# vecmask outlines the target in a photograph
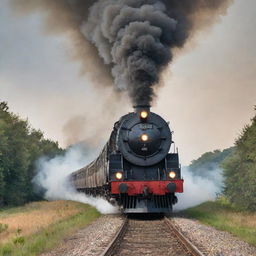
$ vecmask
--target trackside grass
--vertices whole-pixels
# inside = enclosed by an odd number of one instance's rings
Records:
[[[7,220],[13,219],[13,222],[18,224],[14,234],[11,230],[10,225],[8,225],[7,229],[0,233],[0,237],[5,238],[5,243],[0,238],[0,256],[35,256],[52,248],[59,244],[63,239],[91,222],[100,216],[100,213],[94,208],[88,205],[73,202],[59,201],[57,202],[41,202],[37,205],[32,205],[30,204],[24,207],[20,207],[15,209],[10,209],[0,212],[0,223],[4,223]],[[23,215],[23,222],[30,223],[21,227],[21,223],[17,223]],[[47,225],[45,221],[49,221]],[[65,208],[67,211],[65,214]]]
[[[205,224],[210,225],[220,230],[227,231],[252,245],[256,246],[256,213],[249,212],[239,209],[232,205],[223,198],[213,202],[206,202],[200,205],[186,210],[182,212],[182,215],[196,219]]]

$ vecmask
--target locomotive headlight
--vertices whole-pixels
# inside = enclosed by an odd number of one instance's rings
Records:
[[[141,140],[144,142],[148,141],[149,138],[147,134],[142,134],[141,136]]]
[[[118,172],[115,174],[116,178],[116,179],[121,180],[123,176],[124,175],[120,172]]]
[[[140,117],[143,119],[146,119],[148,116],[148,112],[147,111],[143,111],[140,113]]]
[[[176,173],[173,171],[172,170],[169,174],[169,176],[172,180],[173,179],[176,177]]]

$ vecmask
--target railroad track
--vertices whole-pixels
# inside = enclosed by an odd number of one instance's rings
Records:
[[[166,217],[162,219],[145,220],[131,219],[126,218],[123,224],[116,235],[113,239],[109,245],[101,255],[102,256],[126,256],[130,255],[137,256],[147,255],[154,256],[204,256],[204,254],[197,249],[177,228],[173,225],[171,220]]]

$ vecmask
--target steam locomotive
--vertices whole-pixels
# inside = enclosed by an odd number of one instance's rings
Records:
[[[173,204],[177,203],[177,198],[174,193],[183,193],[183,180],[181,177],[181,171],[178,153],[168,153],[172,143],[172,133],[167,122],[160,116],[150,111],[150,106],[136,106],[135,111],[123,116],[115,124],[109,140],[96,160],[95,160],[87,166],[70,174],[70,180],[76,190],[94,196],[100,196],[104,197],[110,202],[118,205],[122,209],[124,213],[171,213]]]

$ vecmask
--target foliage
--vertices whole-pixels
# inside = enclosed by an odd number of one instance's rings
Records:
[[[198,176],[214,178],[213,172],[219,168],[223,169],[224,179],[224,194],[231,203],[236,205],[236,207],[242,208],[247,210],[256,211],[256,114],[252,121],[251,125],[246,125],[240,136],[236,141],[235,146],[222,151],[218,150],[206,153],[196,160],[193,160],[188,169],[193,172],[193,174]]]
[[[222,150],[224,151],[216,150],[212,152],[207,152],[202,155],[202,156],[195,160],[193,160],[189,167],[189,170],[193,172],[195,175],[205,177],[209,175],[209,172],[215,171],[215,170],[219,169],[222,162],[233,153],[234,149],[234,147],[229,147],[231,148],[226,149]]]
[[[0,223],[0,233],[1,233],[7,230],[8,229],[8,225],[6,224],[4,224]]]
[[[29,201],[38,199],[38,195],[34,193],[32,179],[35,174],[35,161],[41,156],[53,157],[55,155],[62,152],[57,143],[49,140],[44,139],[42,132],[31,128],[27,120],[23,120],[18,116],[10,112],[6,102],[0,102],[0,205],[19,205]]]
[[[228,231],[233,234],[247,242],[255,246],[256,244],[256,214],[243,210],[239,209],[234,205],[229,202],[226,197],[221,197],[220,199],[214,202],[206,202],[202,204],[192,208],[190,208],[182,212],[182,216],[190,217],[198,220],[205,224],[210,225],[220,230]]]
[[[249,210],[256,211],[256,115],[252,120],[252,124],[245,127],[242,133],[236,142],[236,148],[232,156],[227,159],[223,164],[225,180],[225,188],[224,192],[231,202],[239,206]]]
[[[25,238],[22,236],[17,236],[17,237],[13,239],[13,243],[16,245],[24,245],[25,241]]]

